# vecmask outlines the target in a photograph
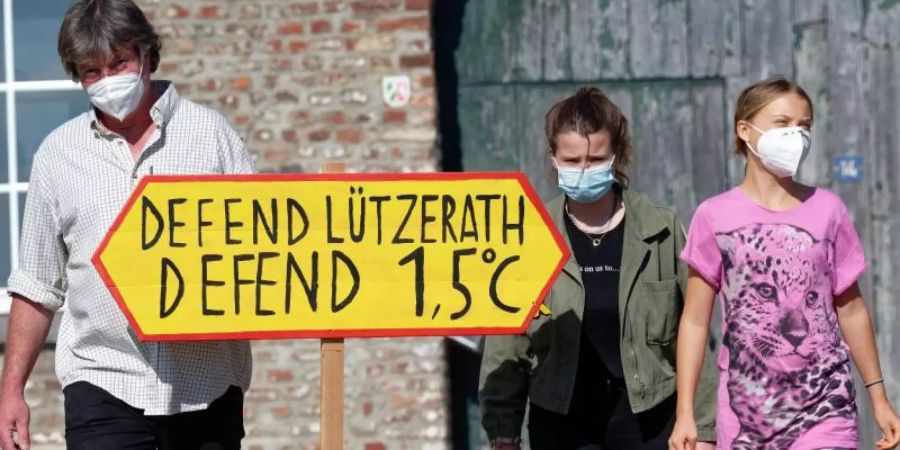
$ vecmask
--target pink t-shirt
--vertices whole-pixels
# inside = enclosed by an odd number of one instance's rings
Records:
[[[719,449],[774,449],[805,450],[840,447],[858,448],[857,417],[848,348],[840,334],[833,299],[856,281],[867,266],[859,239],[842,200],[830,191],[818,188],[808,200],[788,211],[773,211],[756,204],[737,188],[706,200],[697,208],[681,258],[718,290],[723,313],[723,344],[717,361],[720,372],[717,418],[717,444]]]

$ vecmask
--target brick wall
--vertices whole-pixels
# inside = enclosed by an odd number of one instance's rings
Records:
[[[257,154],[259,170],[318,172],[323,163],[339,163],[349,171],[434,171],[435,100],[428,0],[286,1],[282,0],[213,2],[189,0],[171,1],[140,1],[165,39],[164,55],[157,76],[175,80],[179,91],[195,100],[213,106],[230,117],[244,135],[250,148]],[[389,109],[381,99],[381,77],[403,73],[411,78],[413,95],[407,108]]]
[[[138,0],[164,39],[163,57],[156,78],[173,80],[182,95],[220,110],[239,128],[262,171],[318,172],[323,168],[360,172],[435,171],[435,97],[428,0],[197,1]],[[345,432],[348,449],[449,449],[447,381],[444,348],[440,339],[349,340],[346,347]],[[246,449],[315,449],[318,445],[319,354],[317,341],[262,341],[254,343],[255,374],[245,407]],[[33,438],[37,449],[61,449],[63,440],[62,397],[53,370],[53,350],[41,354],[26,394],[32,407]],[[408,105],[398,109],[387,108],[380,95],[383,76],[408,74],[412,82],[412,96]]]

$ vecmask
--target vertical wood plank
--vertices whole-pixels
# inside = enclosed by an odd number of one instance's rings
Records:
[[[864,47],[861,39],[864,15],[864,6],[862,0],[829,0],[827,6],[828,83],[830,99],[833,105],[840,105],[830,110],[826,144],[831,155],[861,155],[864,159],[864,170],[871,169],[871,155],[865,151],[870,146],[865,131],[865,107],[863,102],[862,59]],[[867,255],[872,255],[873,245],[872,224],[869,206],[869,194],[862,184],[840,184],[833,180],[831,186],[844,200],[862,240]],[[860,389],[857,402],[859,408],[861,448],[874,448],[873,420],[870,403],[864,389]],[[872,277],[870,271],[860,279],[860,287],[863,295],[871,305],[872,293]],[[861,381],[857,376],[858,387]]]
[[[794,20],[794,24],[800,24],[818,22],[823,22],[826,18],[826,0],[793,0]]]
[[[569,9],[564,2],[548,1],[542,2],[543,22],[542,56],[543,70],[543,80],[551,81],[570,80],[572,75],[570,54],[574,43],[569,40]]]
[[[871,301],[883,374],[885,379],[885,387],[895,406],[900,404],[900,374],[900,329],[895,325],[900,318],[898,275],[900,277],[900,264],[897,260],[900,253],[900,175],[900,157],[897,150],[900,146],[900,118],[895,107],[900,101],[900,47],[878,47],[870,45],[866,52],[868,56],[865,67],[867,83],[865,99],[870,123],[868,130],[870,146],[870,170],[865,183],[871,195],[872,235],[874,243],[871,253],[867,254],[870,265],[873,281]]]
[[[461,86],[459,90],[459,122],[461,134],[462,166],[464,170],[509,170],[518,166],[518,123],[516,117],[515,87],[506,85],[491,85],[489,86]]]
[[[541,81],[543,70],[543,39],[544,31],[542,0],[507,0],[511,2],[509,10],[512,20],[509,38],[512,52],[511,63],[503,80],[508,81]],[[482,45],[489,43],[484,41]]]
[[[622,79],[628,77],[628,10],[626,2],[602,0],[570,0],[569,5],[569,15],[570,29],[569,42],[573,80]]]
[[[825,23],[812,23],[796,26],[797,41],[795,47],[796,82],[811,96],[814,108],[814,122],[811,132],[811,151],[800,169],[798,180],[813,185],[829,185],[832,169],[832,149],[826,145],[828,137],[827,132],[829,121],[829,106],[828,65],[827,27]]]
[[[740,74],[741,68],[741,37],[740,14],[740,0],[689,0],[690,20],[688,26],[688,47],[690,63],[690,74],[694,77],[708,77]]]
[[[744,58],[742,66],[744,78],[751,83],[773,75],[782,75],[788,78],[793,78],[793,55],[792,49],[794,40],[791,2],[780,0],[758,0],[750,2],[744,1],[742,11],[743,23],[742,27]]]
[[[548,200],[559,194],[556,180],[549,161],[548,148],[544,130],[546,113],[552,105],[575,93],[576,89],[575,85],[554,85],[550,86],[530,87],[521,89],[516,108],[517,113],[516,118],[520,132],[518,144],[519,154],[519,163],[518,168],[524,172],[543,200]]]
[[[635,77],[661,77],[672,78],[688,76],[687,25],[687,0],[632,0],[628,2],[630,9],[629,15],[630,33],[630,53],[631,67]]]
[[[460,84],[498,82],[503,79],[507,67],[511,66],[512,52],[512,43],[511,38],[513,17],[509,13],[508,2],[499,0],[487,2],[467,2],[464,13],[462,31],[456,56],[456,63]]]
[[[698,204],[705,199],[725,191],[728,184],[726,169],[726,159],[731,152],[731,141],[726,138],[724,83],[711,81],[709,82],[693,82],[690,88],[692,117],[691,138],[688,155],[693,177],[692,189]],[[690,210],[681,212],[681,218],[686,224],[690,223],[696,204]]]
[[[877,46],[887,46],[885,45],[897,46],[900,42],[900,8],[900,2],[893,0],[883,0],[876,2],[869,2],[869,8],[872,9],[866,16],[866,22],[864,28],[864,33],[866,41]]]
[[[697,202],[693,187],[692,169],[689,165],[693,128],[693,113],[691,109],[690,86],[688,82],[674,81],[644,83],[635,88],[634,99],[634,136],[635,155],[634,162],[634,186],[651,198],[674,209],[681,216],[690,216]]]

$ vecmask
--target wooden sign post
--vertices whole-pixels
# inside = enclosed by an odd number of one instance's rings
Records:
[[[142,179],[91,260],[138,337],[145,341],[313,338],[322,339],[321,426],[323,450],[342,449],[344,338],[509,334],[524,333],[570,253],[523,173],[344,174],[326,173],[313,175],[154,175]]]
[[[343,449],[344,387],[344,364],[345,346],[343,338],[325,338],[320,341],[320,443],[322,450]],[[343,173],[343,164],[326,164],[323,168],[323,173]]]

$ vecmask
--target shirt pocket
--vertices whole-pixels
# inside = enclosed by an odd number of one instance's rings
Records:
[[[645,316],[646,342],[653,345],[666,345],[672,343],[676,337],[679,318],[677,312],[676,297],[677,283],[675,279],[658,281],[643,281],[642,285]]]

